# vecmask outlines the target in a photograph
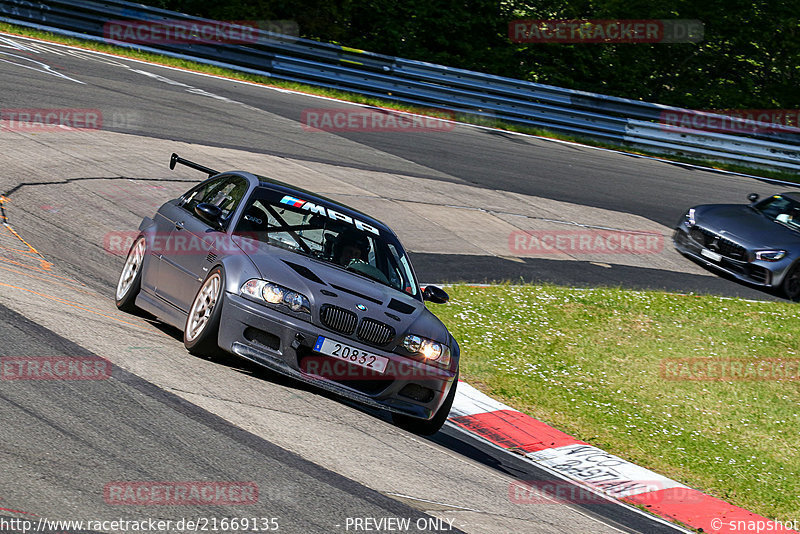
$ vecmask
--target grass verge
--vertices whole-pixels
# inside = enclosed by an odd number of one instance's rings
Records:
[[[322,96],[384,108],[446,118],[454,118],[460,122],[565,141],[569,141],[597,147],[623,151],[632,154],[661,158],[666,160],[795,183],[800,183],[800,175],[793,172],[744,165],[675,154],[665,154],[624,145],[604,142],[592,138],[565,134],[541,128],[534,128],[462,113],[454,115],[439,109],[408,105],[391,100],[365,96],[354,93],[317,87],[293,82],[288,82],[171,57],[87,40],[73,38],[0,22],[0,32],[46,40],[116,55],[209,74]]]
[[[710,296],[690,296],[612,288],[581,290],[556,286],[504,285],[488,287],[457,285],[449,288],[451,303],[433,308],[462,346],[461,375],[464,380],[513,407],[593,445],[717,497],[770,518],[793,520],[800,518],[800,385],[798,367],[800,340],[800,306],[791,303],[755,302]],[[743,370],[724,373],[707,364],[728,359],[753,360],[769,358],[793,361],[788,370],[794,381],[777,372],[762,380]],[[681,358],[702,358],[702,367],[686,368],[670,360]],[[686,380],[704,372],[724,380]]]

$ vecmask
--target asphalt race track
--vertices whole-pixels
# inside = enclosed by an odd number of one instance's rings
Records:
[[[268,175],[338,198],[390,223],[410,250],[419,276],[424,282],[516,280],[543,281],[579,286],[608,284],[770,299],[775,296],[714,275],[671,250],[670,228],[690,204],[744,201],[747,193],[771,194],[777,187],[763,182],[573,145],[461,125],[442,132],[308,132],[298,123],[305,108],[346,108],[343,103],[0,36],[0,109],[99,109],[103,126],[97,129],[40,131],[22,128],[0,131],[0,188],[10,228],[0,233],[0,356],[99,356],[110,361],[113,369],[105,381],[0,381],[0,460],[0,516],[83,520],[275,517],[282,532],[354,532],[353,519],[406,518],[426,532],[504,533],[509,532],[673,532],[678,529],[621,505],[518,504],[508,497],[512,480],[547,480],[549,476],[448,426],[433,439],[421,439],[391,426],[386,415],[362,409],[229,358],[206,360],[188,355],[177,332],[154,321],[118,313],[111,297],[123,259],[109,247],[109,236],[135,230],[141,218],[204,177],[186,168],[171,173],[166,166],[172,151],[221,170],[238,167]],[[661,245],[653,255],[529,254],[512,249],[509,237],[516,231],[560,229],[608,228],[659,235]],[[118,481],[246,481],[259,489],[257,504],[156,506],[112,504],[103,489]]]

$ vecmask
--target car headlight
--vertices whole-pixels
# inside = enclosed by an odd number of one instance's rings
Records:
[[[414,335],[407,335],[403,341],[403,346],[408,352],[422,356],[428,363],[434,363],[443,367],[449,367],[450,363],[450,350],[447,345]]]
[[[760,251],[755,251],[755,258],[758,260],[773,262],[778,261],[782,259],[787,256],[787,251],[783,250],[764,250]]]
[[[684,217],[684,225],[688,227],[692,227],[696,224],[695,217],[695,208],[690,208],[687,212]]]
[[[262,300],[272,304],[287,306],[291,311],[310,313],[310,303],[307,297],[297,292],[274,283],[258,279],[250,279],[241,286],[241,294],[256,300]]]

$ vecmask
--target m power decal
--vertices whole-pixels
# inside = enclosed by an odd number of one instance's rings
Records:
[[[380,234],[378,229],[364,222],[324,206],[287,195],[280,200],[280,202],[287,205],[305,210],[328,217],[334,220],[345,222],[354,225],[357,229],[379,235]]]

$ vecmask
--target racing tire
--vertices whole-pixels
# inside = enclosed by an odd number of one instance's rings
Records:
[[[210,271],[196,294],[189,311],[184,329],[184,344],[188,352],[197,356],[210,357],[219,351],[218,334],[222,309],[222,297],[225,286],[225,277],[223,267],[217,266]]]
[[[418,435],[425,436],[430,436],[436,434],[446,422],[450,412],[456,393],[458,382],[458,372],[455,377],[449,392],[444,402],[433,417],[428,420],[424,420],[412,417],[404,414],[392,413],[392,421],[398,427]]]
[[[136,313],[140,311],[135,304],[135,300],[141,289],[142,267],[145,259],[146,251],[146,241],[144,236],[139,236],[132,245],[129,251],[116,288],[115,299],[116,305],[119,310],[130,313]]]
[[[800,301],[800,264],[796,264],[790,268],[790,269],[785,276],[781,285],[781,289],[785,297],[793,301]]]

